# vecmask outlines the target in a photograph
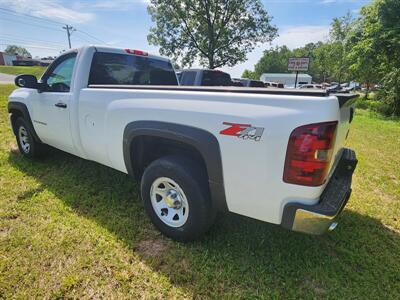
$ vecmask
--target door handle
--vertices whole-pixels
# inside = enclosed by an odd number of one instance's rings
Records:
[[[65,108],[67,108],[67,104],[60,102],[59,102],[55,104],[56,107]]]

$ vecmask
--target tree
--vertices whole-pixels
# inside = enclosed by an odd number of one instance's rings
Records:
[[[245,69],[243,73],[242,74],[241,78],[246,78],[250,79],[259,80],[260,77],[255,74],[255,72]]]
[[[333,72],[334,58],[332,55],[332,47],[333,47],[331,43],[321,43],[317,48],[316,47],[313,53],[314,58],[311,63],[311,67],[313,71],[312,75],[314,80],[318,82],[325,82],[329,79],[332,80],[336,80],[333,76],[334,70]]]
[[[327,45],[322,42],[319,42],[315,43],[309,43],[307,44],[303,47],[297,48],[293,50],[291,56],[294,57],[309,57],[310,59],[309,70],[306,72],[313,77],[313,81],[318,82],[325,81],[326,77],[321,70],[322,67],[320,65],[321,61],[321,57],[317,57],[317,55],[321,53],[320,49]]]
[[[349,63],[349,71],[353,78],[358,81],[366,84],[366,89],[365,98],[368,98],[368,96],[371,84],[379,81],[379,61],[375,52],[372,47],[372,43],[371,39],[364,39],[363,29],[364,30],[363,22],[359,19],[354,22],[353,29],[349,32],[346,44],[347,60]]]
[[[30,57],[32,56],[29,51],[25,48],[15,45],[8,45],[5,50],[4,52],[11,55],[17,55],[25,57]]]
[[[190,65],[197,60],[202,65],[212,69],[223,66],[232,66],[246,60],[246,54],[253,50],[257,44],[271,42],[277,35],[277,29],[271,23],[271,19],[260,0],[151,0],[147,9],[156,25],[150,29],[148,37],[149,44],[160,46],[160,54],[171,57],[176,61],[180,60],[182,66]]]
[[[359,66],[355,63],[355,69],[360,73],[373,73],[377,81],[380,76],[383,87],[379,94],[384,101],[391,108],[386,113],[400,116],[400,18],[400,1],[396,0],[375,0],[369,5],[363,7],[358,21],[361,28],[352,45],[352,51],[361,56]]]
[[[331,61],[327,52],[329,48],[323,42],[318,42],[316,43],[310,43],[302,47],[291,50],[286,46],[278,46],[269,50],[265,50],[263,55],[255,66],[255,75],[259,78],[264,73],[288,73],[288,59],[291,57],[310,57],[310,67],[308,73],[312,76],[314,81],[324,81],[328,76],[328,65]],[[324,52],[320,49],[326,50]]]
[[[338,18],[334,18],[331,24],[330,35],[331,40],[332,44],[330,55],[334,58],[333,68],[333,72],[337,79],[339,84],[346,75],[347,66],[346,55],[346,50],[345,46],[346,44],[346,40],[352,28],[353,23],[353,19],[352,15],[348,12],[345,16]]]
[[[287,72],[288,59],[292,54],[291,50],[286,46],[280,46],[282,47],[277,46],[277,47],[269,49],[264,51],[263,55],[255,66],[255,73],[258,78],[264,73],[282,73]]]

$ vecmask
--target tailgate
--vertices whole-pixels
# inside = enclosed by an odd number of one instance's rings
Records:
[[[340,113],[339,112],[338,123],[334,152],[335,155],[331,165],[336,166],[341,156],[344,145],[348,135],[350,129],[350,125],[353,120],[355,109],[355,100],[358,95],[356,94],[333,94],[333,96],[336,96],[338,100]],[[331,168],[330,173],[332,173],[335,168]]]

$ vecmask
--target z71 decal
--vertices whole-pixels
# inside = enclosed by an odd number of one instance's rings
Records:
[[[256,141],[260,141],[261,138],[264,130],[264,128],[260,127],[255,127],[250,124],[239,124],[235,123],[223,122],[223,125],[229,126],[221,131],[220,130],[220,134],[225,135],[236,136],[236,137],[244,139],[248,139]]]

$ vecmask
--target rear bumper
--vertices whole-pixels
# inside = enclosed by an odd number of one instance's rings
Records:
[[[288,203],[285,207],[283,212],[281,225],[286,228],[295,231],[318,235],[322,234],[336,226],[335,218],[339,215],[345,206],[351,194],[351,188],[352,176],[357,164],[356,156],[354,151],[350,149],[343,149],[342,155],[334,172],[330,180],[320,198],[320,201],[314,205],[306,205],[298,203]]]

